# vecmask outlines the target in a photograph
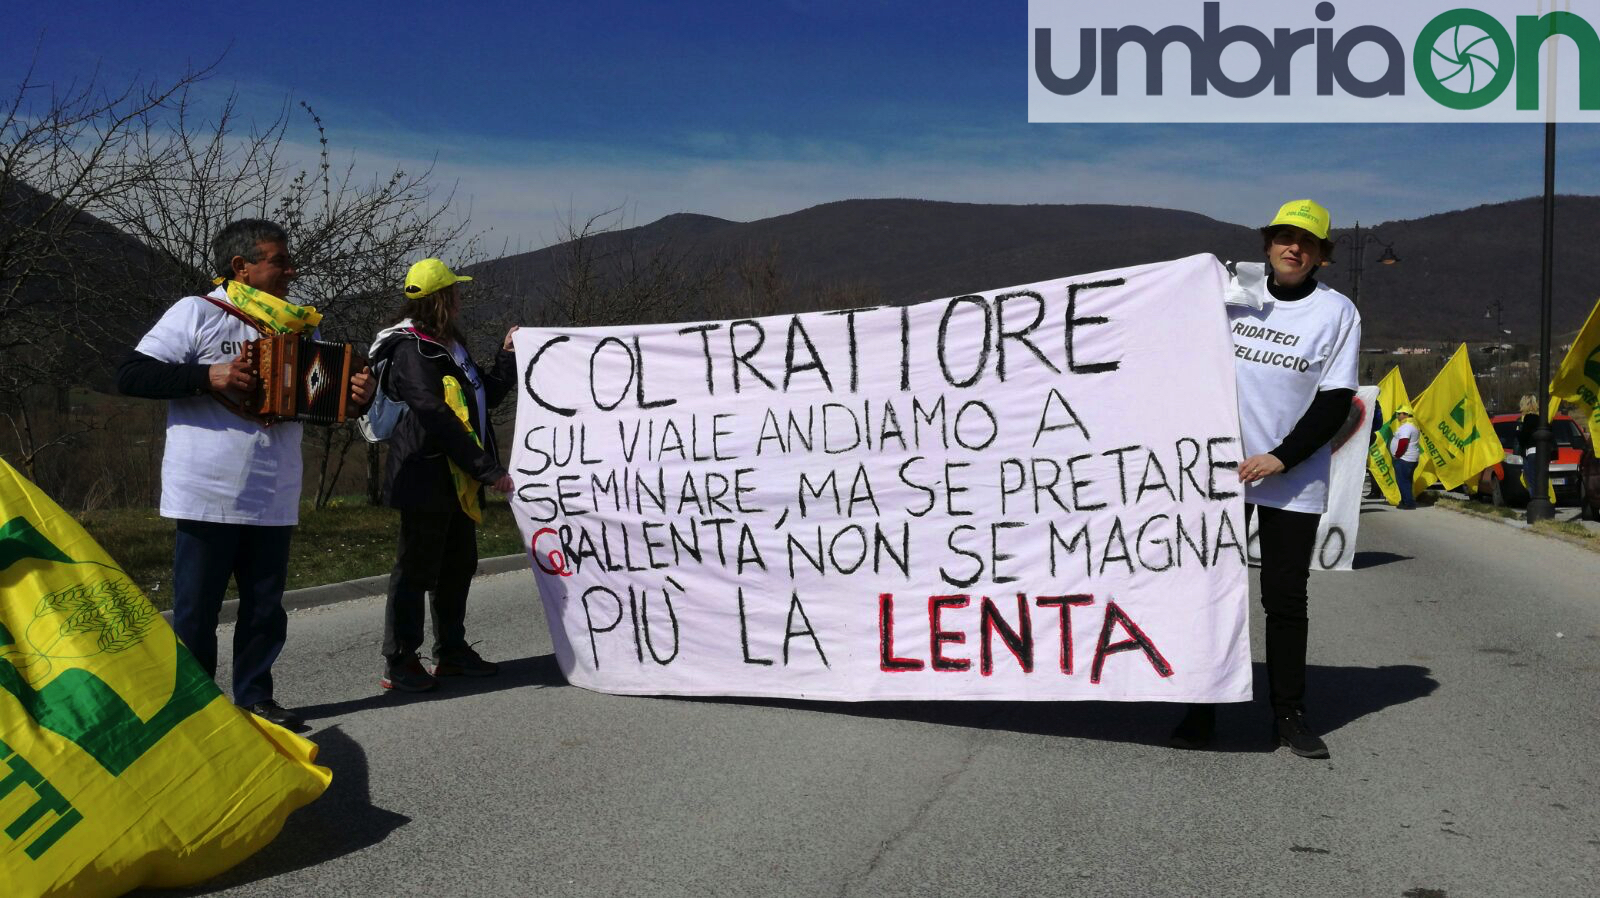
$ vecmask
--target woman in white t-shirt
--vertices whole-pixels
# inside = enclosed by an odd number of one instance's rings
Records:
[[[1331,253],[1328,210],[1308,199],[1287,203],[1261,232],[1268,263],[1242,263],[1228,294],[1230,323],[1235,345],[1235,372],[1245,459],[1238,468],[1250,516],[1254,516],[1260,538],[1262,604],[1266,615],[1266,660],[1276,742],[1303,757],[1328,758],[1327,745],[1309,729],[1303,717],[1308,627],[1307,585],[1317,529],[1327,504],[1331,441],[1345,421],[1356,386],[1361,320],[1352,302],[1342,294],[1316,281],[1314,274]],[[1174,747],[1199,748],[1208,745],[1214,729],[1214,705],[1194,705],[1171,736]]]

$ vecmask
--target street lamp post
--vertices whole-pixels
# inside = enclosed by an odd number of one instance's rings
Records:
[[[1549,385],[1550,381],[1554,227],[1555,217],[1555,179],[1557,126],[1557,50],[1560,43],[1547,40],[1556,34],[1556,3],[1552,0],[1549,14],[1537,21],[1549,22],[1549,33],[1541,40],[1540,47],[1546,47],[1547,57],[1545,66],[1547,103],[1544,136],[1544,174],[1539,377],[1535,394],[1539,401],[1538,424],[1532,436],[1535,450],[1531,465],[1524,465],[1530,498],[1524,515],[1529,523],[1554,517],[1554,508],[1548,494],[1549,468],[1555,448],[1550,411]],[[1568,0],[1564,5],[1569,16],[1571,4]]]
[[[1506,357],[1501,345],[1491,346],[1494,363],[1494,399],[1497,407],[1506,407],[1505,374]],[[1498,298],[1486,305],[1485,319],[1491,318],[1495,321],[1496,341],[1503,335],[1511,335],[1511,331],[1503,326],[1503,303]]]
[[[1381,245],[1385,250],[1377,261],[1387,267],[1400,262],[1399,258],[1394,252],[1392,243],[1381,238],[1370,230],[1364,233],[1358,220],[1352,232],[1341,235],[1333,241],[1335,247],[1346,243],[1351,251],[1351,302],[1359,307],[1360,286],[1364,265],[1363,255],[1366,247],[1371,244]],[[1324,260],[1323,265],[1332,264],[1331,260]]]
[[[1496,330],[1501,333],[1510,333],[1503,326],[1503,313],[1504,309],[1501,300],[1496,299],[1487,305],[1484,317],[1487,319],[1492,317],[1495,321]]]
[[[1538,425],[1532,436],[1536,452],[1531,465],[1524,465],[1530,497],[1525,510],[1525,519],[1530,523],[1554,517],[1554,508],[1548,497],[1547,489],[1549,464],[1554,448],[1553,434],[1548,417],[1550,368],[1553,265],[1555,160],[1556,156],[1556,123],[1552,120],[1546,123],[1541,284],[1540,360],[1538,385],[1535,394],[1540,399]]]

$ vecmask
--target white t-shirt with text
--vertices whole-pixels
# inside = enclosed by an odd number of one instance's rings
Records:
[[[1243,303],[1234,301],[1240,294],[1230,290],[1229,315],[1235,349],[1235,372],[1245,458],[1274,450],[1291,431],[1320,390],[1357,388],[1360,316],[1348,297],[1321,283],[1306,298],[1290,301],[1273,299],[1262,280],[1253,285]],[[1308,458],[1284,472],[1245,486],[1247,502],[1287,510],[1320,514],[1326,510],[1332,447],[1325,444]]]
[[[169,400],[162,476],[160,515],[169,518],[264,526],[296,525],[302,480],[301,424],[284,422],[265,428],[231,411],[209,395]],[[135,348],[140,353],[163,362],[213,364],[230,361],[239,355],[245,342],[257,339],[262,335],[249,324],[200,296],[188,296],[174,303]],[[221,287],[211,296],[227,301]]]

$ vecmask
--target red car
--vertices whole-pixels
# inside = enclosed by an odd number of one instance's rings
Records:
[[[1550,478],[1558,504],[1581,505],[1584,518],[1592,520],[1600,519],[1600,462],[1593,448],[1571,416],[1559,415],[1552,422],[1557,453],[1550,466]],[[1499,505],[1524,505],[1528,499],[1528,492],[1522,476],[1525,448],[1519,440],[1520,415],[1504,414],[1490,418],[1505,453],[1504,462],[1482,472],[1479,484],[1479,496]]]

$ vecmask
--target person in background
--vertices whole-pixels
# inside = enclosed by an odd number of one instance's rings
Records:
[[[1520,397],[1519,404],[1520,418],[1517,431],[1518,450],[1524,457],[1524,471],[1530,470],[1529,466],[1537,449],[1534,434],[1538,429],[1542,419],[1537,398],[1531,394]]]
[[[1535,470],[1538,447],[1535,435],[1543,421],[1538,398],[1530,394],[1524,394],[1519,401],[1519,412],[1521,416],[1517,427],[1517,452],[1522,456],[1523,462],[1520,469],[1523,487],[1528,488],[1531,471]]]
[[[1420,457],[1420,432],[1412,420],[1412,409],[1408,406],[1401,406],[1396,413],[1397,425],[1389,446],[1393,459],[1396,478],[1401,500],[1397,508],[1404,510],[1414,510],[1416,506],[1413,495],[1413,480]]]
[[[509,330],[489,372],[481,372],[468,351],[458,324],[464,291],[460,285],[473,279],[457,275],[438,259],[424,259],[411,267],[405,279],[405,300],[396,323],[379,333],[368,354],[374,365],[384,362],[381,389],[408,408],[391,435],[384,482],[385,503],[401,512],[401,525],[396,561],[390,577],[382,649],[385,665],[380,687],[416,693],[434,688],[440,676],[488,677],[498,673],[497,665],[483,659],[465,640],[466,599],[477,565],[476,525],[480,522],[485,484],[504,494],[513,489],[508,470],[499,461],[488,412],[510,392],[515,382],[515,359]],[[422,665],[418,653],[423,641],[425,593],[432,592],[433,647],[431,671]]]
[[[236,704],[275,724],[298,729],[303,719],[275,700],[271,669],[286,640],[287,616],[282,604],[292,530],[297,523],[302,480],[301,423],[280,422],[267,426],[234,410],[235,400],[255,388],[256,379],[244,362],[243,345],[267,334],[312,332],[321,317],[315,309],[283,300],[296,273],[284,228],[263,219],[242,219],[223,226],[211,243],[217,288],[204,296],[189,296],[175,302],[118,367],[117,386],[124,395],[169,400],[159,514],[176,521],[172,624],[179,638],[209,674],[216,675],[218,617],[229,578],[238,586],[239,606],[234,638],[233,693]],[[351,401],[363,409],[373,396],[373,379],[365,368],[351,380]]]
[[[1235,370],[1244,457],[1237,472],[1245,487],[1246,513],[1255,517],[1260,539],[1262,605],[1265,611],[1266,661],[1276,743],[1305,758],[1327,758],[1330,751],[1303,719],[1308,630],[1307,587],[1317,528],[1327,505],[1332,439],[1345,422],[1357,386],[1360,316],[1350,299],[1315,279],[1314,273],[1331,252],[1328,210],[1308,199],[1286,203],[1261,233],[1267,261],[1265,277],[1246,279],[1237,274],[1227,293],[1235,347],[1257,351],[1236,353]],[[1215,728],[1215,705],[1192,705],[1169,739],[1174,748],[1197,749],[1208,746]]]

